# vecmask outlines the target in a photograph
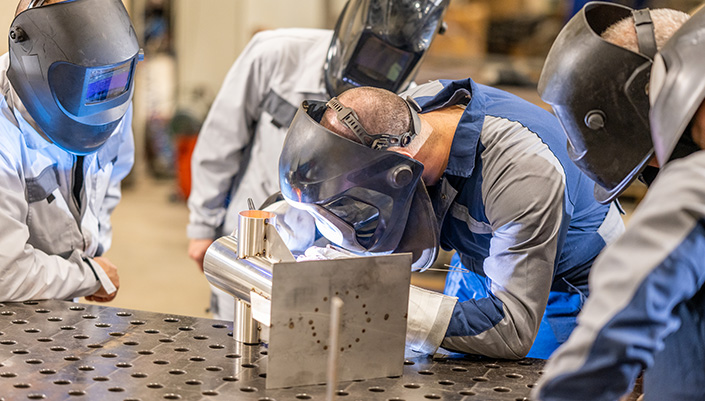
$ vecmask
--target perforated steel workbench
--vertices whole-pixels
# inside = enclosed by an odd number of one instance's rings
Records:
[[[324,400],[326,387],[322,385],[265,390],[267,351],[265,346],[246,346],[232,340],[232,323],[217,320],[171,315],[60,301],[33,302],[0,304],[0,400],[232,400],[282,401],[287,400]],[[531,388],[540,375],[544,361],[532,359],[516,361],[500,361],[486,358],[445,355],[432,358],[423,355],[406,359],[403,376],[369,380],[339,383],[338,400],[527,400]]]

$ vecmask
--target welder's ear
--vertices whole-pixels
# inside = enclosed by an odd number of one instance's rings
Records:
[[[386,150],[391,151],[401,154],[410,158],[415,158],[407,147],[391,147]]]
[[[695,142],[701,149],[705,149],[705,101],[699,107],[694,117],[692,135]]]

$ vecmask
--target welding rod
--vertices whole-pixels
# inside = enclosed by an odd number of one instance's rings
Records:
[[[334,401],[336,397],[336,391],[338,384],[338,350],[341,313],[343,302],[339,297],[333,297],[331,300],[331,306],[329,344],[328,364],[327,373],[327,382],[326,401]]]

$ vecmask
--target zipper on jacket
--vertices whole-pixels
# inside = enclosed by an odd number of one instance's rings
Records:
[[[83,172],[84,162],[84,156],[74,156],[74,161],[72,169],[72,176],[73,182],[71,186],[71,195],[73,207],[77,210],[74,216],[83,243],[82,250],[85,250],[86,246],[86,241],[82,229],[82,218],[83,214],[82,207],[82,195],[84,183],[84,176]]]
[[[82,215],[81,211],[82,205],[81,198],[81,194],[84,181],[83,167],[84,165],[84,156],[75,156],[75,161],[73,171],[73,180],[72,193],[75,205],[77,206],[78,214],[80,216]]]

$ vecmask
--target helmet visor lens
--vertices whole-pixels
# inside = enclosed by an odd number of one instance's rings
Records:
[[[359,43],[343,77],[345,82],[354,86],[373,85],[392,91],[399,86],[399,81],[405,79],[408,70],[419,58],[419,54],[403,50],[392,46],[375,36],[367,34]]]
[[[355,86],[374,86],[397,92],[407,87],[414,78],[418,67],[438,30],[449,1],[445,0],[378,1],[362,0],[349,0],[337,23],[327,58],[325,77],[327,88],[331,96],[336,96],[345,90]]]
[[[374,205],[379,203],[372,201],[369,203],[351,196],[342,196],[334,201],[321,206],[345,222],[353,228],[358,243],[367,249],[374,244],[374,235],[380,223],[380,209]],[[372,198],[389,198],[382,194],[371,191],[367,191]],[[387,202],[382,201],[381,207],[387,206],[391,207],[392,203],[390,198]]]
[[[131,93],[130,89],[133,81],[133,73],[138,55],[126,61],[104,66],[86,67],[66,62],[57,62],[49,69],[49,88],[64,109],[74,117],[85,123],[97,123],[83,118],[125,103],[130,99]]]
[[[106,67],[88,68],[86,72],[86,80],[85,78],[86,87],[84,104],[92,104],[101,102],[115,98],[128,91],[130,84],[130,78],[132,74],[132,62],[128,61],[114,66]]]

